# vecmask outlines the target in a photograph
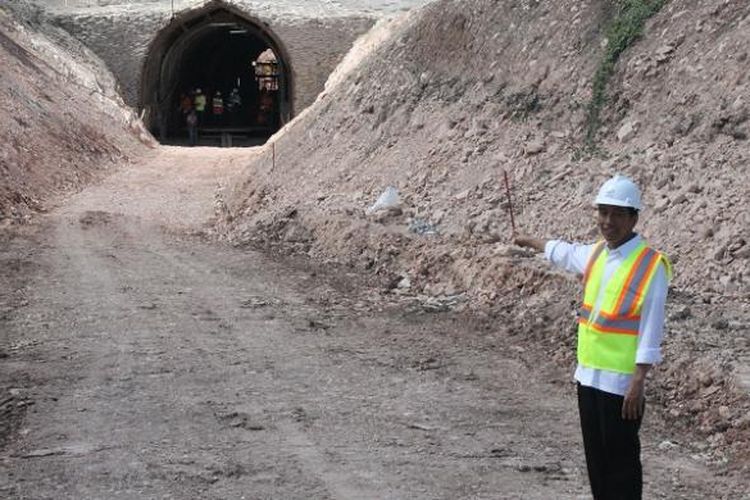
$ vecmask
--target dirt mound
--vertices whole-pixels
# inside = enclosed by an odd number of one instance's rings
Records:
[[[44,210],[46,203],[54,196],[79,189],[102,173],[146,149],[143,143],[150,144],[153,139],[142,129],[140,122],[122,102],[117,93],[114,79],[96,57],[63,32],[46,23],[43,12],[23,2],[13,2],[0,8],[0,65],[3,69],[0,79],[0,99],[4,103],[0,114],[0,225],[27,219],[32,212]]]
[[[519,345],[532,340],[545,356],[564,364],[572,362],[572,316],[577,284],[509,244],[511,228],[502,178],[505,170],[511,177],[516,223],[528,234],[591,241],[597,237],[590,203],[600,182],[618,171],[634,177],[643,186],[646,205],[639,228],[651,242],[671,255],[677,266],[665,351],[669,362],[657,377],[654,398],[666,403],[664,426],[697,429],[696,449],[715,458],[730,450],[740,451],[750,439],[748,390],[739,374],[750,354],[747,338],[750,241],[749,187],[738,180],[748,176],[748,74],[743,69],[750,43],[750,4],[671,0],[645,24],[643,36],[623,52],[606,87],[606,99],[598,101],[591,84],[609,51],[613,22],[621,14],[616,2],[565,0],[557,2],[468,0],[438,1],[385,27],[355,50],[357,61],[350,61],[312,108],[274,137],[228,201],[229,238],[239,244],[263,244],[343,263],[379,277],[386,293],[410,293],[450,297],[464,294],[472,306],[516,327]],[[370,214],[366,211],[388,185],[399,189],[399,206]]]

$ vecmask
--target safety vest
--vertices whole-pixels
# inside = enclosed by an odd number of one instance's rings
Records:
[[[604,287],[598,313],[593,311],[601,289],[605,264],[608,255],[608,251],[604,242],[598,242],[595,247],[587,263],[583,279],[584,285],[583,303],[578,320],[578,342],[577,351],[579,364],[586,367],[628,374],[634,373],[642,306],[646,295],[660,262],[665,266],[668,281],[672,276],[672,267],[666,256],[648,247],[645,242],[641,242],[620,265],[612,275]]]
[[[213,100],[212,104],[213,114],[223,114],[224,109],[223,100],[221,97],[214,97]]]
[[[206,103],[206,99],[205,95],[201,94],[199,94],[195,96],[194,102],[196,111],[201,112],[205,111]]]

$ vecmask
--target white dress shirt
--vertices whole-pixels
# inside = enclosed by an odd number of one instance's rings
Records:
[[[668,288],[668,282],[664,265],[660,263],[645,296],[641,312],[636,359],[636,364],[658,364],[661,360],[661,346],[665,315],[665,306]],[[595,245],[573,244],[558,240],[551,240],[545,244],[545,257],[557,267],[582,275]],[[633,375],[585,367],[578,364],[575,374],[575,379],[584,386],[592,387],[612,394],[625,395]],[[592,314],[599,310],[606,284],[617,268],[642,241],[641,235],[637,235],[616,249],[609,249],[603,273],[603,281]]]

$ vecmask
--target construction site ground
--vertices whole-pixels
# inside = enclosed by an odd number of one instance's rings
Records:
[[[0,329],[3,333],[1,385],[7,389],[2,401],[4,446],[0,458],[0,497],[24,499],[96,498],[189,499],[413,499],[588,498],[588,487],[570,371],[540,357],[534,342],[525,342],[503,317],[452,311],[408,294],[385,293],[347,269],[317,265],[300,257],[284,259],[218,242],[211,231],[217,185],[230,185],[259,150],[160,147],[28,223],[6,231],[0,244]],[[642,432],[646,498],[746,498],[744,473],[706,460],[689,446],[692,435],[665,426],[660,412],[647,412]]]

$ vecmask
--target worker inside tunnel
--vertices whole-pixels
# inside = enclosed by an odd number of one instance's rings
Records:
[[[146,125],[163,144],[240,146],[261,144],[291,118],[290,87],[290,72],[283,48],[267,27],[221,5],[218,9],[197,10],[176,18],[156,37],[144,67],[141,99]]]

